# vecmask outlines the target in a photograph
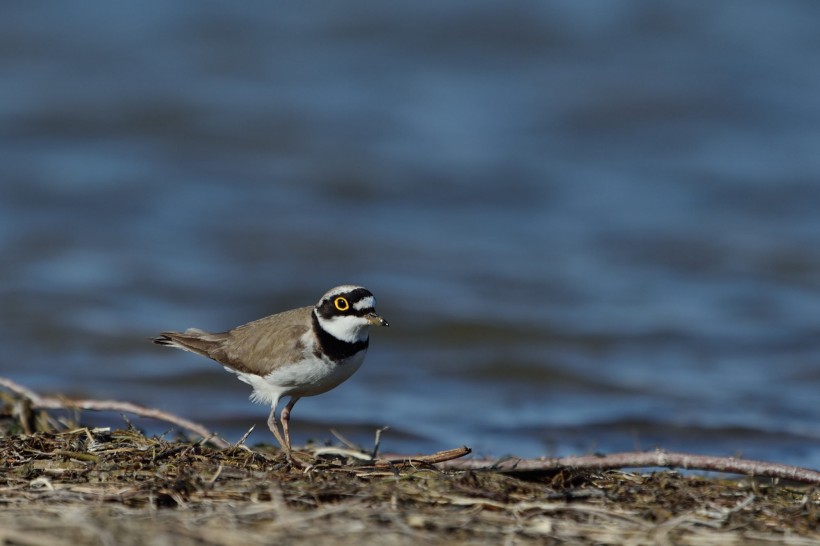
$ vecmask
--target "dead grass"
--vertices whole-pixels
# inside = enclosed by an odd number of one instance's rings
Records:
[[[0,437],[2,480],[0,490],[0,543],[27,545],[65,544],[70,545],[188,544],[243,545],[282,543],[340,544],[495,543],[518,544],[785,544],[790,545],[817,544],[820,494],[812,488],[758,482],[707,479],[666,472],[645,475],[610,471],[597,473],[559,472],[511,475],[485,471],[440,471],[430,465],[382,470],[334,456],[318,458],[308,471],[290,468],[278,453],[237,447],[219,450],[201,445],[144,437],[138,430],[75,430]]]
[[[307,470],[291,468],[277,450],[239,446],[220,449],[201,444],[146,437],[135,428],[120,430],[73,428],[45,413],[36,414],[35,433],[24,434],[12,410],[19,401],[12,398],[0,411],[0,544],[31,546],[60,545],[187,545],[246,546],[274,544],[461,544],[738,545],[760,544],[807,545],[820,543],[820,493],[812,487],[769,480],[710,479],[669,472],[643,474],[608,471],[551,470],[529,471],[449,470],[419,461],[407,464],[368,463],[347,456],[344,450],[308,450],[301,455],[311,463]]]

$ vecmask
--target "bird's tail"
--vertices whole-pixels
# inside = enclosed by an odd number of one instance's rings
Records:
[[[210,333],[197,329],[191,328],[182,333],[176,332],[163,332],[158,337],[153,339],[154,344],[173,347],[205,356],[210,358],[213,350],[219,347],[226,338],[228,333]]]

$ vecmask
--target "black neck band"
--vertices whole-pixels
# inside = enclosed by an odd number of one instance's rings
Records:
[[[367,348],[369,344],[369,338],[362,341],[352,342],[348,342],[337,338],[322,328],[315,311],[312,314],[313,327],[321,352],[334,362],[339,362],[350,357]]]

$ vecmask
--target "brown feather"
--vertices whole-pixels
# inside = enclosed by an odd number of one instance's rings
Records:
[[[302,360],[304,348],[300,338],[311,328],[311,314],[314,307],[303,307],[259,319],[223,333],[210,333],[199,330],[191,329],[183,333],[173,332],[165,332],[153,341],[159,345],[174,346],[208,357],[235,370],[264,376],[274,370]]]

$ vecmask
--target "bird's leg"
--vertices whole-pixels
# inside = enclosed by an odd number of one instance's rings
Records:
[[[281,447],[284,451],[288,459],[290,459],[290,451],[289,442],[285,442],[279,430],[276,417],[276,405],[274,405],[271,410],[268,420],[268,424],[269,428],[276,438],[279,443]]]
[[[288,403],[282,411],[280,419],[282,423],[282,429],[283,429],[287,453],[290,454],[291,450],[290,438],[289,433],[289,425],[290,413],[292,409],[295,404],[299,399],[299,397],[292,397]]]

